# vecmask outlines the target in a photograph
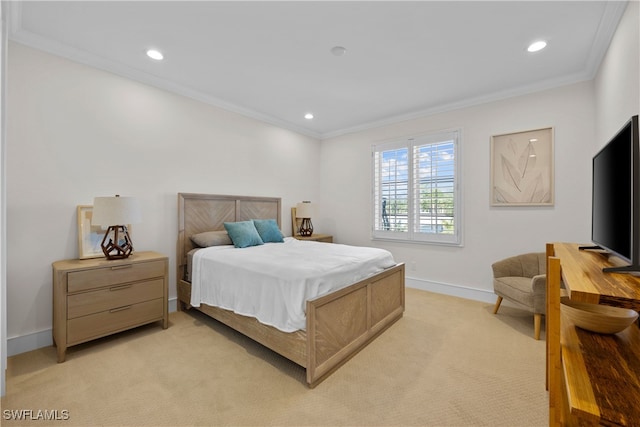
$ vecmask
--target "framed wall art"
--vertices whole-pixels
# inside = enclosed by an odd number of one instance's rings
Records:
[[[539,129],[493,136],[491,136],[491,206],[552,206],[554,202],[554,144],[553,127]]]
[[[105,233],[101,226],[93,226],[91,222],[93,207],[92,205],[78,205],[77,210],[78,240],[78,251],[80,260],[81,259],[104,257],[101,247],[101,243]]]

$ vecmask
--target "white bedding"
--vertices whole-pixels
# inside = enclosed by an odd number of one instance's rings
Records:
[[[285,243],[272,243],[240,249],[232,246],[215,246],[198,250],[193,257],[191,295],[191,305],[195,307],[205,304],[231,310],[238,314],[257,318],[261,323],[273,326],[287,333],[306,329],[306,300],[327,294],[361,280],[395,264],[391,253],[383,249],[306,241],[300,241],[293,238],[285,238]]]

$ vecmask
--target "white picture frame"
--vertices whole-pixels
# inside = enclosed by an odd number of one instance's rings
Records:
[[[79,259],[84,259],[104,257],[101,247],[101,243],[105,232],[102,227],[92,225],[91,222],[93,207],[92,205],[77,205],[77,212],[78,238],[78,247]]]

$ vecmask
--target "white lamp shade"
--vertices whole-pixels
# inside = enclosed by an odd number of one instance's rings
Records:
[[[311,203],[307,202],[303,202],[301,203],[297,203],[296,208],[296,218],[311,218],[313,215],[313,206]]]
[[[94,197],[92,217],[91,221],[92,225],[105,226],[124,225],[133,224],[141,222],[141,212],[139,200],[133,197],[124,197],[117,196],[113,197]]]

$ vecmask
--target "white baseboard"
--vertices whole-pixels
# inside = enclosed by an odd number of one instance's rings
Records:
[[[415,278],[407,277],[405,279],[405,285],[408,287],[456,297],[490,303],[495,303],[496,297],[492,290],[488,290],[473,288],[458,285],[435,282]]]
[[[8,357],[45,347],[53,345],[52,330],[50,327],[49,329],[20,336],[12,337],[7,339],[7,355]],[[170,313],[177,310],[177,298],[171,298],[168,302],[168,309]]]
[[[408,287],[473,300],[494,304],[496,297],[492,291],[472,288],[456,285],[429,281],[421,279],[406,277],[405,284]],[[31,333],[26,335],[9,338],[7,341],[7,356],[11,356],[49,346],[53,345],[52,333],[52,329],[47,329],[42,331]],[[169,301],[169,312],[174,312],[177,308],[177,298],[171,298]]]
[[[7,340],[7,355],[8,357],[40,348],[53,345],[52,333],[52,329],[48,329],[41,331],[32,333],[25,335],[14,337],[9,337]]]

